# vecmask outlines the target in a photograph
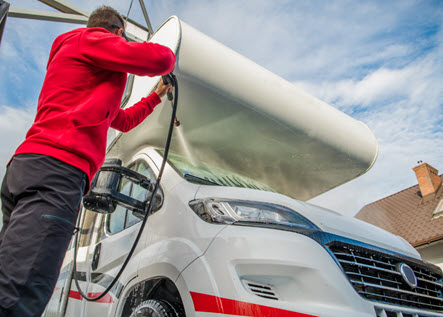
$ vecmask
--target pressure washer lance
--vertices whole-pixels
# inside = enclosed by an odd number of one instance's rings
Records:
[[[171,84],[172,87],[176,86],[175,85],[176,79],[174,74],[170,73],[171,74],[164,75],[162,76],[162,80],[165,85]],[[168,100],[171,102],[171,106],[174,107],[173,102],[173,94],[168,89],[167,96]],[[177,127],[181,125],[180,121],[176,116],[174,120],[174,125]],[[174,76],[174,78],[171,77]]]

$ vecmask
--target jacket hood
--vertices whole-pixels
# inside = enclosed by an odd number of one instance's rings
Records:
[[[60,35],[54,40],[48,60],[47,66],[47,68],[50,63],[55,55],[59,50],[63,43],[68,39],[76,36],[80,36],[83,32],[95,30],[94,31],[106,32],[110,33],[106,29],[99,27],[95,27],[93,28],[78,28],[68,32]]]
[[[88,29],[86,28],[78,28],[69,32],[61,34],[55,39],[51,48],[51,49],[47,64],[47,68],[50,63],[55,55],[59,50],[63,43],[68,39],[74,36],[76,36]]]

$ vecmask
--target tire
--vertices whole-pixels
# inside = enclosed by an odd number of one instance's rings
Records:
[[[165,301],[161,300],[148,300],[141,303],[135,308],[130,317],[180,317],[184,316],[177,311],[171,304]]]

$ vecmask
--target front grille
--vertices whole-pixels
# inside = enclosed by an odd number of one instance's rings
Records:
[[[421,313],[423,312],[417,313],[412,313],[396,310],[387,310],[383,308],[378,308],[377,306],[376,311],[376,316],[379,317],[435,317],[442,316],[441,314],[437,315],[432,314],[434,313]]]
[[[355,289],[362,296],[370,300],[391,304],[435,311],[439,312],[443,311],[443,295],[442,274],[424,263],[420,263],[397,256],[342,242],[333,242],[327,245],[336,258]],[[407,285],[397,267],[397,263],[406,263],[413,269],[418,281],[417,287],[413,288]]]

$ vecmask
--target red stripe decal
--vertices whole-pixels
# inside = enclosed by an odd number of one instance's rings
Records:
[[[72,291],[72,289],[69,293],[69,297],[74,299],[81,300],[82,300],[82,296],[81,295],[78,291]]]
[[[94,302],[103,303],[112,303],[114,302],[112,297],[108,294],[107,293],[104,297],[97,301]],[[69,297],[75,299],[80,300],[84,299],[78,291],[73,291],[71,290],[69,294]],[[93,297],[98,297],[101,293],[97,292],[99,293],[88,293],[87,296],[90,297],[95,298]]]
[[[315,316],[271,307],[244,302],[214,296],[200,293],[190,292],[196,312],[221,313],[219,314],[235,315],[255,317],[260,317],[264,316],[269,317],[315,317]]]

